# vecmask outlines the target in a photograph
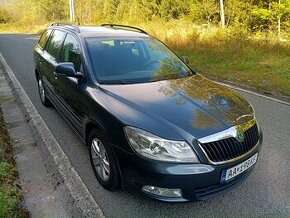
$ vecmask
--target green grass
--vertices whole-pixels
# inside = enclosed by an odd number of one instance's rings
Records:
[[[242,35],[243,36],[228,36],[228,38],[223,36],[217,37],[215,36],[209,39],[193,38],[194,39],[178,42],[175,38],[167,39],[167,42],[173,50],[177,52],[180,56],[184,55],[189,57],[190,65],[191,67],[203,75],[221,80],[226,80],[239,85],[256,89],[257,91],[269,93],[276,95],[290,96],[290,44],[281,42],[277,40],[266,40],[250,38]]]
[[[12,149],[10,144],[10,139],[7,133],[3,118],[0,110],[0,217],[11,217],[15,218],[22,217],[28,217],[28,214],[26,210],[22,208],[21,204],[22,196],[21,191],[16,184],[18,178],[18,174],[15,162],[12,155]]]
[[[0,187],[0,216],[3,217],[21,217],[17,207],[17,198],[13,197],[10,196],[13,195],[12,190],[7,190],[9,189]]]
[[[206,27],[198,26],[186,21],[177,21],[163,24],[145,24],[140,26],[150,33],[163,41],[171,47],[180,56],[184,55],[189,57],[190,65],[193,69],[206,76],[220,80],[226,80],[241,86],[253,88],[259,91],[279,95],[290,96],[290,41],[281,41],[272,34],[260,33],[255,34],[239,28],[231,28],[223,29],[215,27]]]
[[[49,23],[44,24],[40,25],[29,25],[21,23],[9,23],[7,24],[0,24],[0,34],[15,33],[33,34],[38,34],[42,33],[49,24]]]
[[[208,49],[206,46],[191,50],[177,48],[178,53],[181,55],[188,55],[190,62],[190,66],[206,76],[213,77],[222,80],[227,80],[240,85],[254,87],[259,91],[268,92],[275,94],[280,94],[290,96],[290,54],[284,53],[275,54],[271,48],[264,49],[258,48],[254,45],[251,47],[246,45],[245,48],[229,48],[225,51],[221,51],[218,49]]]

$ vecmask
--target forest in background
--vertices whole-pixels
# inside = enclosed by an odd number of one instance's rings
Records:
[[[164,41],[180,55],[188,55],[192,68],[207,76],[221,80],[226,80],[244,86],[251,87],[262,92],[290,96],[290,0],[129,0],[74,0],[75,16],[75,23],[83,25],[97,25],[103,23],[113,23],[133,25],[142,28],[150,34]],[[69,0],[0,0],[0,32],[22,32],[39,33],[51,23],[59,21],[69,22]]]
[[[123,23],[128,24],[164,23],[173,22],[177,25],[187,24],[194,24],[202,28],[225,26],[227,28],[243,29],[245,31],[259,35],[272,36],[276,35],[281,37],[288,38],[290,34],[290,0],[130,0],[75,0],[75,19],[81,24],[95,24],[105,22]],[[18,23],[24,25],[31,26],[44,24],[49,22],[69,20],[69,0],[3,0],[0,4],[0,23]],[[223,4],[224,12],[224,16],[221,17],[221,4]],[[176,23],[177,20],[181,23]]]

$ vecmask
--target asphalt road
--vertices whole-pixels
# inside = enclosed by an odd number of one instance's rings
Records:
[[[138,195],[127,190],[122,190],[115,192],[109,192],[100,187],[94,176],[89,163],[88,153],[87,149],[58,113],[55,109],[42,106],[38,95],[36,82],[34,76],[32,53],[32,49],[38,37],[34,35],[14,35],[0,34],[0,50],[4,57],[36,108],[71,161],[72,164],[85,183],[95,199],[107,217],[218,217],[290,217],[290,110],[290,106],[250,94],[239,93],[244,96],[254,105],[258,119],[264,133],[264,138],[263,149],[259,156],[259,160],[253,172],[240,186],[209,201],[177,204],[169,204],[154,201]]]

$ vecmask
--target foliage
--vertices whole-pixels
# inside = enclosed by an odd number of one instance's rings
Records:
[[[195,0],[193,4],[191,5],[190,16],[192,20],[193,21],[199,23],[205,23],[209,25],[210,24],[218,19],[219,19],[219,8],[215,1],[209,0],[211,1],[203,1]]]
[[[219,1],[215,0],[134,0],[130,1],[124,0],[74,0],[75,4],[75,16],[77,21],[83,24],[88,24],[106,22],[111,22],[131,24],[138,24],[158,21],[171,22],[174,20],[188,20],[195,24],[211,26],[219,26],[220,20]],[[277,34],[277,27],[283,31],[285,36],[289,35],[290,11],[290,0],[224,0],[226,26],[242,28],[253,33],[264,31],[271,31]],[[26,25],[40,25],[49,22],[69,19],[69,4],[68,0],[11,0],[5,1],[0,6],[0,23],[5,23],[14,22]]]
[[[15,162],[12,156],[12,152],[11,145],[8,144],[10,141],[3,119],[1,116],[1,109],[0,111],[0,217],[28,217],[28,212],[21,207],[21,191],[16,184],[17,176],[17,172]],[[0,105],[2,101],[0,97]]]
[[[8,23],[12,21],[12,18],[10,13],[9,12],[8,8],[6,7],[4,7],[0,5],[0,23]]]
[[[265,6],[267,7],[260,7],[257,5],[254,6],[252,12],[253,17],[252,24],[253,29],[257,30],[257,29],[261,30],[270,29],[276,26],[279,19],[281,23],[282,21],[282,26],[288,22],[290,21],[290,0],[280,0],[276,1],[269,1],[269,3]]]

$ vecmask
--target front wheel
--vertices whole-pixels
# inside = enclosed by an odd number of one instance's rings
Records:
[[[45,107],[49,107],[51,106],[51,102],[49,100],[46,96],[45,90],[43,84],[43,82],[41,78],[39,78],[38,81],[38,89],[40,98],[42,103]]]
[[[89,136],[88,144],[89,148],[91,165],[92,165],[95,175],[100,184],[106,189],[112,191],[118,189],[119,185],[119,175],[117,166],[116,161],[114,157],[112,149],[109,144],[105,137],[100,131],[96,130],[92,130]]]

